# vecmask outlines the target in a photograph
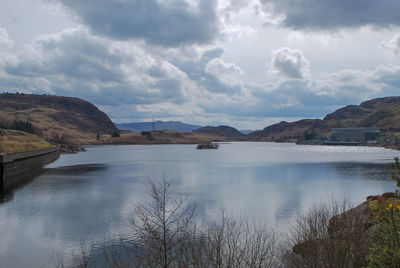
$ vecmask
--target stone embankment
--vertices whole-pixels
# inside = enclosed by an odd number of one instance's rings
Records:
[[[11,190],[19,185],[23,184],[31,179],[42,170],[43,165],[51,162],[57,159],[61,152],[60,148],[55,146],[50,148],[39,150],[9,154],[0,154],[0,192],[5,192]]]

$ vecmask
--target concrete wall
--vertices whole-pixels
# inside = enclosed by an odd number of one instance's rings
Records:
[[[380,134],[380,130],[376,128],[335,128],[333,129],[332,130],[332,140],[334,141],[345,142],[354,142],[365,143],[369,140],[374,140],[378,139]]]
[[[31,179],[42,170],[43,165],[51,162],[57,159],[60,155],[60,151],[58,147],[54,147],[46,149],[27,152],[4,155],[0,155],[0,176],[1,174],[0,183],[0,191],[6,191],[10,190],[19,185],[30,180]]]

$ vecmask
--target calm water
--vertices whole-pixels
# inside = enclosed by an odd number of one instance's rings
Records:
[[[63,155],[55,162],[46,167],[46,171],[24,187],[5,197],[0,205],[0,267],[52,267],[51,258],[57,255],[64,255],[68,258],[73,250],[77,251],[84,241],[103,241],[108,238],[131,231],[129,222],[132,218],[134,204],[145,199],[144,189],[147,177],[159,178],[164,174],[173,180],[175,190],[188,195],[191,202],[196,202],[199,217],[205,219],[217,215],[222,206],[235,215],[243,215],[281,230],[301,211],[319,202],[326,202],[334,198],[348,198],[355,203],[361,203],[367,196],[393,190],[396,184],[390,180],[390,163],[400,152],[378,148],[356,147],[302,146],[291,144],[264,143],[222,143],[219,150],[195,150],[195,145],[111,146],[88,147],[86,152],[75,155]]]

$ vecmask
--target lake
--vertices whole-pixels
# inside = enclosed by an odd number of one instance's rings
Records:
[[[283,143],[261,143],[239,142],[220,145],[219,150],[196,150],[194,145],[146,145],[100,146],[87,147],[87,151],[73,155],[63,155],[56,161],[46,166],[44,172],[27,185],[0,199],[0,267],[52,267],[52,257],[63,255],[68,260],[72,251],[78,251],[83,243],[101,242],[117,235],[131,232],[130,222],[133,217],[134,204],[146,200],[146,182],[148,178],[158,179],[164,176],[173,180],[173,190],[188,197],[188,201],[196,203],[198,217],[205,220],[217,216],[222,208],[236,216],[245,216],[254,221],[265,224],[278,231],[285,230],[299,212],[318,203],[347,198],[355,204],[363,202],[367,196],[395,190],[395,182],[390,179],[390,164],[400,152],[381,148],[332,146],[312,146]]]

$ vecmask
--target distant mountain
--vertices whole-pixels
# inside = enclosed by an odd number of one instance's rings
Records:
[[[201,127],[202,126],[188,124],[178,121],[155,121],[155,126],[154,130],[174,130],[181,131],[190,132]],[[135,132],[149,131],[153,129],[152,128],[153,122],[134,122],[130,123],[126,123],[116,124],[116,126],[120,129],[125,130],[129,130]]]
[[[254,130],[240,130],[238,131],[245,135],[249,134],[250,133],[254,132]]]
[[[20,120],[29,121],[40,135],[46,138],[51,138],[57,135],[83,142],[87,139],[95,138],[97,134],[112,134],[117,128],[107,115],[92,104],[84,100],[77,98],[45,95],[29,94],[20,94],[4,93],[0,95],[0,120],[7,121]]]
[[[204,126],[206,127],[202,127],[195,130],[193,130],[193,132],[198,133],[204,133],[213,135],[217,135],[222,137],[226,137],[235,140],[242,140],[245,136],[244,134],[240,132],[236,129],[232,127],[226,126],[220,126],[216,127],[208,126]]]
[[[359,105],[349,105],[339,109],[334,112],[327,115],[323,120],[317,119],[305,119],[289,123],[284,121],[267,127],[262,130],[255,131],[245,136],[248,140],[269,141],[293,141],[305,139],[306,136],[319,137],[325,136],[330,134],[332,128],[376,127],[380,128],[382,132],[400,132],[400,97],[386,97],[384,98],[378,98],[363,102]]]

